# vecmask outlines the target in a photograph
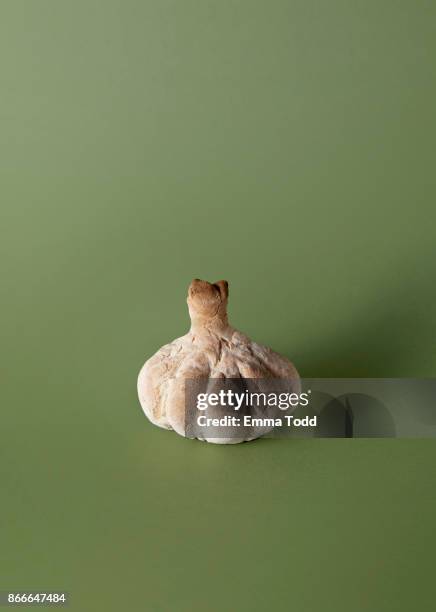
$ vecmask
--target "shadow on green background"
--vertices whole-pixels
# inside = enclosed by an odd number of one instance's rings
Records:
[[[187,332],[186,287],[193,277],[230,280],[230,321],[253,338],[291,357],[304,376],[435,376],[435,150],[434,7],[430,2],[181,2],[5,0],[0,21],[1,233],[2,298],[1,589],[65,589],[71,592],[73,610],[191,611],[202,610],[394,611],[431,608],[434,598],[435,443],[430,440],[262,440],[234,447],[218,447],[184,439],[151,426],[141,412],[136,395],[136,376],[143,362],[163,344]]]

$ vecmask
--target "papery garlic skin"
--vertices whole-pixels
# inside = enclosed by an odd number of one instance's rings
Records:
[[[289,360],[268,348],[252,341],[245,335],[229,325],[227,316],[228,284],[225,280],[215,283],[194,279],[189,286],[187,300],[191,321],[191,329],[187,334],[162,347],[151,358],[146,361],[139,374],[138,381],[138,396],[145,414],[151,422],[160,427],[175,430],[179,435],[185,436],[185,380],[195,378],[244,378],[248,379],[269,378],[293,379],[293,391],[299,392],[299,376],[295,367]],[[249,437],[239,438],[204,438],[208,441],[218,443],[235,443],[253,439],[265,432],[251,431]]]

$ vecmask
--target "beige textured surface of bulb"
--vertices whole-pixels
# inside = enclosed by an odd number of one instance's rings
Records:
[[[247,336],[235,329],[229,324],[227,315],[228,289],[228,281],[219,281],[215,283],[194,279],[189,286],[187,300],[191,322],[190,331],[185,335],[164,346],[146,361],[139,374],[138,381],[138,393],[140,402],[145,414],[151,422],[160,427],[175,430],[179,435],[185,436],[185,380],[194,378],[265,379],[272,378],[293,379],[295,383],[294,390],[299,386],[299,379],[297,370],[289,360],[268,348],[250,340]],[[264,429],[253,429],[242,438],[202,438],[208,441],[218,443],[235,443],[253,439],[265,433]]]

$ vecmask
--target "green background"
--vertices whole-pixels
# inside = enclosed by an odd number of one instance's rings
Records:
[[[436,4],[428,0],[367,1],[43,0],[4,0],[0,3],[1,375],[1,589],[64,589],[71,592],[73,611],[370,611],[429,610],[434,606],[436,444],[430,440],[263,440],[234,447],[218,447],[184,439],[153,427],[143,416],[136,397],[136,376],[143,362],[163,344],[187,332],[186,287],[193,277],[230,280],[230,319],[237,328],[293,359],[303,376],[433,376],[436,368],[435,202]]]

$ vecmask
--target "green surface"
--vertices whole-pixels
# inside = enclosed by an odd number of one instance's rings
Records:
[[[436,369],[435,201],[436,7],[431,1],[181,1],[3,0],[0,7],[1,356],[1,589],[66,589],[72,594],[72,610],[93,611],[371,611],[431,610],[434,606],[436,442],[432,441],[263,440],[235,447],[214,447],[153,428],[142,414],[136,396],[136,376],[143,362],[160,346],[187,331],[186,287],[193,277],[230,280],[230,316],[235,326],[293,359],[304,376],[434,376]]]

